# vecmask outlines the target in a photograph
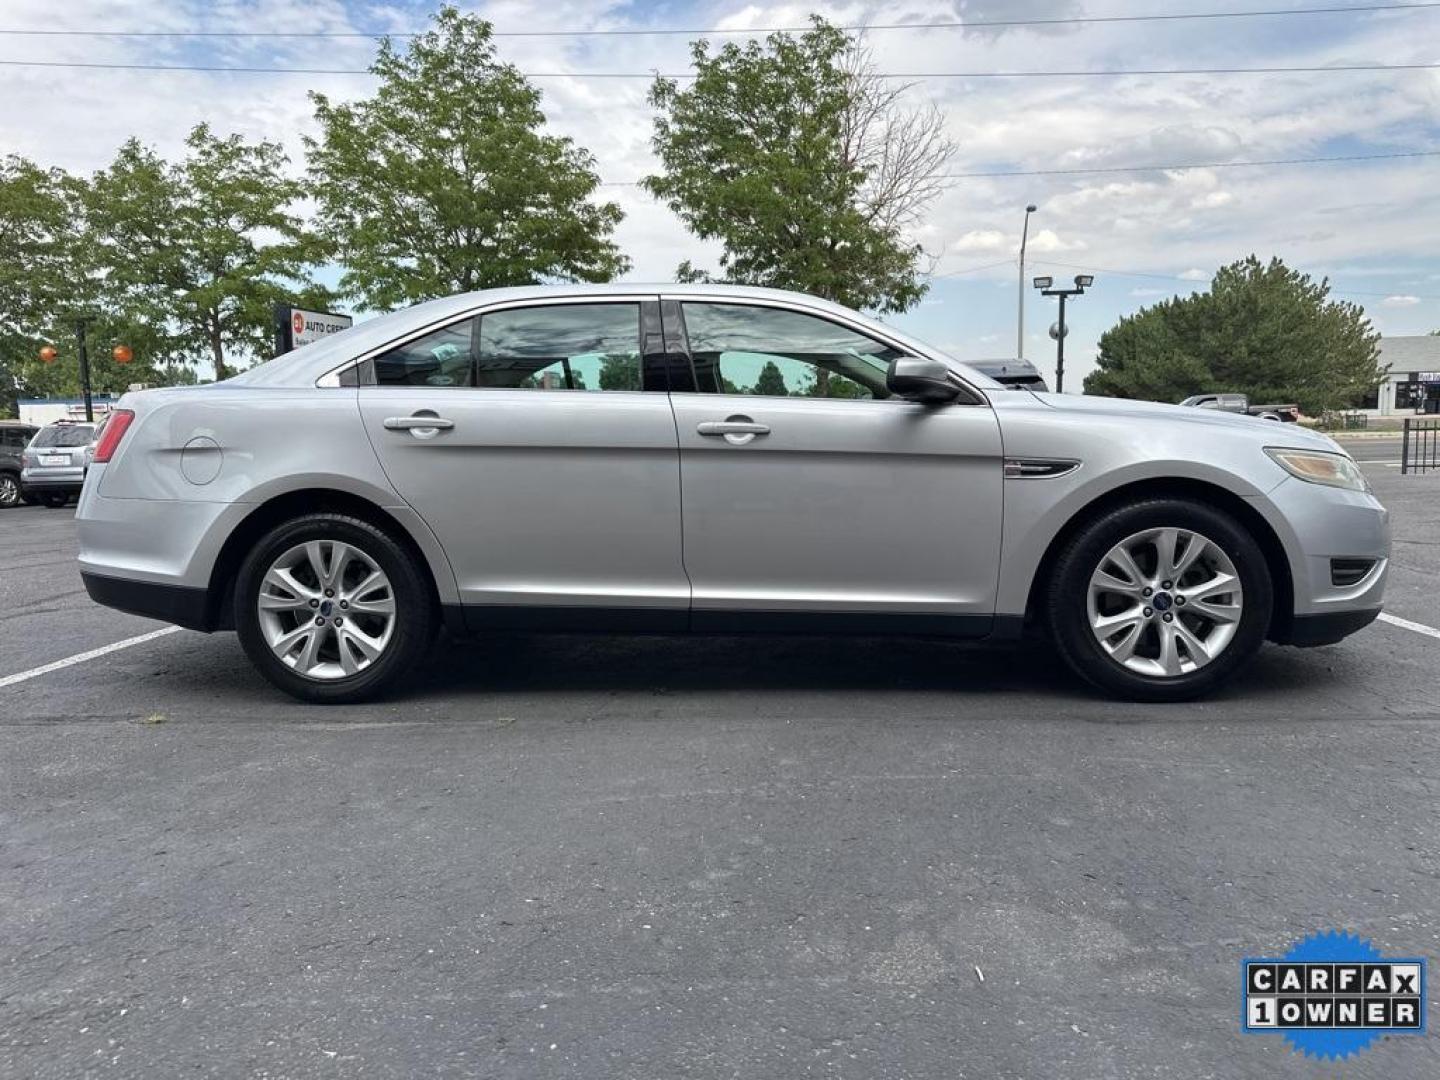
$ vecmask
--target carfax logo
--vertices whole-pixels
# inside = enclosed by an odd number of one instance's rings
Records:
[[[1242,961],[1242,1031],[1252,1034],[1282,1034],[1297,1051],[1321,1059],[1343,1059],[1364,1049],[1384,1034],[1422,1034],[1425,1028],[1426,960],[1383,957],[1369,942],[1349,934],[1328,932],[1310,936],[1293,946],[1284,957],[1272,959],[1248,958]]]

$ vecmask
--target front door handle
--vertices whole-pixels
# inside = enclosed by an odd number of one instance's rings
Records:
[[[703,436],[721,436],[734,445],[742,445],[751,441],[757,436],[768,435],[771,429],[767,425],[751,421],[748,417],[734,416],[722,421],[707,421],[697,424],[697,432]]]
[[[410,416],[396,417],[388,417],[383,420],[383,427],[388,430],[399,431],[408,431],[417,439],[428,439],[436,437],[440,431],[452,429],[455,422],[426,411],[422,411]]]

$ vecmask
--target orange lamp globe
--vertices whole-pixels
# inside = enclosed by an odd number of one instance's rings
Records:
[[[46,345],[39,350],[39,357],[45,364],[53,363],[58,357],[58,351],[55,347]]]
[[[115,346],[112,352],[112,356],[117,363],[124,364],[130,363],[133,359],[133,351],[128,345],[121,344]]]

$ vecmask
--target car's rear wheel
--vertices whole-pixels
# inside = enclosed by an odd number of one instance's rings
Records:
[[[8,508],[18,505],[21,500],[21,488],[19,479],[13,472],[0,472],[0,508]]]
[[[1153,499],[1113,510],[1081,528],[1059,554],[1048,600],[1049,623],[1057,646],[1070,667],[1094,685],[1124,698],[1153,701],[1181,701],[1205,694],[1236,673],[1260,648],[1271,619],[1273,589],[1264,554],[1247,530],[1231,516],[1212,506],[1183,499]]]
[[[234,622],[242,644],[253,663],[274,685],[298,698],[317,703],[351,703],[376,696],[405,675],[428,648],[436,623],[435,605],[428,579],[410,551],[387,532],[362,519],[322,512],[291,520],[272,529],[253,549],[240,568],[235,591]]]

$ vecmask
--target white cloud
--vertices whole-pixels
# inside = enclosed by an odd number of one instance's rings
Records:
[[[1436,290],[1409,282],[1440,279],[1434,243],[1440,224],[1430,167],[1419,160],[1308,167],[1233,168],[980,178],[957,181],[929,210],[914,237],[947,257],[942,272],[1014,256],[1025,203],[1037,202],[1030,251],[1130,272],[1164,274],[1203,284],[1219,266],[1250,254],[1277,256],[1314,275],[1406,273],[1372,289],[1394,296],[1370,302],[1379,313]],[[1440,104],[1440,75],[1431,71],[1305,75],[1136,77],[1105,79],[931,79],[906,91],[908,102],[938,106],[957,145],[955,172],[1106,168],[1327,156],[1344,144],[1363,154],[1424,147]],[[174,156],[189,126],[206,119],[217,131],[282,140],[297,170],[302,166],[301,135],[315,132],[309,89],[343,100],[370,92],[370,77],[102,71],[58,68],[0,68],[0,148],[84,172],[102,167],[131,134]],[[896,72],[1316,65],[1376,56],[1390,63],[1430,61],[1430,13],[1397,13],[1360,19],[1285,20],[1306,34],[1248,32],[1235,21],[1114,24],[1104,27],[871,33],[868,40],[879,68]],[[503,30],[564,30],[714,23],[740,28],[803,24],[812,8],[845,23],[1031,18],[1091,11],[1081,0],[870,0],[658,6],[607,0],[490,0],[472,6]],[[400,5],[348,6],[341,0],[72,0],[5,0],[7,26],[48,28],[400,30],[423,23],[423,10]],[[628,182],[654,170],[646,80],[569,78],[539,81],[551,127],[593,151],[602,179]],[[374,51],[369,41],[74,38],[26,41],[35,60],[364,68]],[[685,37],[500,38],[500,56],[527,71],[683,71],[689,62]],[[689,236],[671,213],[634,187],[606,187],[601,196],[619,201],[627,216],[616,237],[634,261],[633,279],[667,279],[683,258],[713,268],[718,250]],[[1143,301],[1118,282],[1080,306],[1071,340],[1081,357],[1085,335],[1105,330],[1100,306]],[[998,327],[988,302],[963,311],[973,336]],[[956,280],[1013,286],[1013,266]]]
[[[999,252],[1008,249],[1013,243],[1018,249],[1018,236],[1013,237],[997,229],[969,230],[955,240],[949,249],[956,253],[966,254]]]
[[[1415,306],[1421,303],[1421,298],[1415,295],[1401,294],[1386,296],[1382,301],[1383,306],[1394,308],[1409,307]]]

